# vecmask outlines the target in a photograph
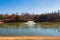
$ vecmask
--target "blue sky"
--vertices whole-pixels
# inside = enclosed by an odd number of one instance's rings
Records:
[[[38,14],[49,12],[56,11],[60,9],[60,0],[0,0],[0,13],[9,13],[12,14],[10,13],[20,12],[18,13],[26,12]]]

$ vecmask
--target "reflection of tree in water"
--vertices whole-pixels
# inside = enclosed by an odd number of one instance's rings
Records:
[[[53,22],[55,23],[52,22],[44,22],[46,23],[43,22],[39,24],[40,28],[45,29],[52,29],[56,30],[56,28],[59,32],[59,30],[60,25],[59,27],[60,24],[58,23]]]
[[[31,29],[29,28],[37,29],[38,27],[38,25],[36,24],[24,24],[20,25],[20,28],[23,29]]]
[[[21,30],[22,29],[26,29],[35,28],[35,25],[33,25],[24,24],[20,25]]]
[[[37,27],[36,23],[35,25],[29,25],[21,23],[15,22],[17,23],[8,23],[0,25],[1,30],[2,29],[6,28],[7,29],[18,29],[16,30],[21,29],[26,29],[33,28],[37,28]]]
[[[29,28],[35,29],[39,28],[44,29],[49,29],[58,30],[59,33],[60,27],[60,23],[50,22],[43,22],[37,23],[33,25],[30,26],[22,23],[17,22],[15,23],[10,23],[2,24],[0,25],[0,29],[2,29],[6,28],[6,30],[11,29],[17,29],[15,30],[22,29],[31,29]]]
[[[34,27],[36,30],[38,28],[37,24],[35,24]]]
[[[24,24],[21,24],[20,27],[20,29],[29,29],[28,25]]]
[[[18,29],[20,25],[20,23],[5,23],[7,24],[0,25],[0,28],[5,28],[14,29]]]

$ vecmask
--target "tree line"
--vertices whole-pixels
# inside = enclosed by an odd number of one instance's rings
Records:
[[[24,13],[21,15],[17,14],[19,13],[9,15],[7,14],[0,14],[0,21],[7,22],[25,22],[29,21],[42,22],[60,22],[60,13],[58,12],[53,12],[55,13],[51,12],[53,13],[41,14],[34,14]]]

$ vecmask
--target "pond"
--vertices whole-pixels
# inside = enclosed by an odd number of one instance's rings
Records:
[[[35,24],[29,25],[31,24],[25,24],[22,22],[17,22],[15,23],[10,23],[0,24],[0,36],[60,36],[60,23],[58,22],[40,22]]]

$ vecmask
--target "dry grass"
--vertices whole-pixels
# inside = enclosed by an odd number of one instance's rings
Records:
[[[60,37],[58,36],[0,36],[0,40],[60,40]]]

